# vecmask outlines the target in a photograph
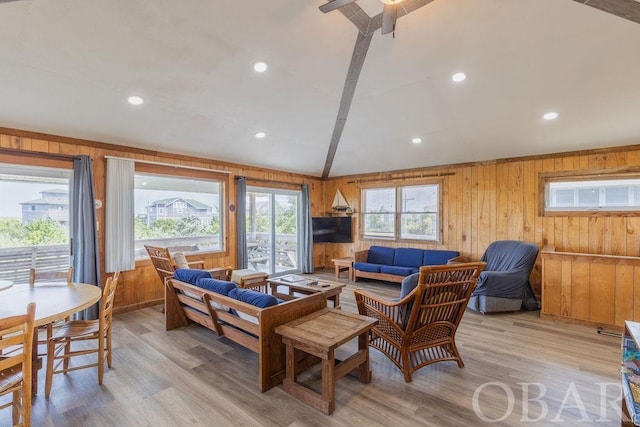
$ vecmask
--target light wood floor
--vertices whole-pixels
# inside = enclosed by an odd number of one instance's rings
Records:
[[[261,394],[256,387],[257,366],[255,354],[197,325],[165,333],[160,306],[117,315],[114,321],[114,367],[106,371],[103,386],[98,386],[96,370],[88,369],[54,377],[51,399],[44,400],[42,369],[38,394],[33,403],[33,426],[240,426],[467,426],[484,424],[489,419],[502,421],[493,425],[586,425],[611,426],[620,424],[619,380],[620,350],[619,338],[599,334],[592,328],[540,320],[537,311],[484,316],[468,310],[456,337],[466,367],[461,369],[453,362],[438,363],[418,370],[412,383],[405,383],[399,370],[385,357],[375,350],[371,350],[372,382],[366,386],[350,376],[338,380],[336,391],[336,412],[328,417],[286,394],[280,386]],[[357,285],[391,297],[398,296],[398,285],[364,281],[348,285],[342,295],[342,309],[355,312],[352,289]],[[0,411],[0,426],[10,425],[10,409]],[[318,384],[319,370],[315,369],[306,378],[313,384]],[[317,275],[333,280],[332,273],[327,271]]]

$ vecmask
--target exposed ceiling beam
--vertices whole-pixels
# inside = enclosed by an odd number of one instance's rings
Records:
[[[323,13],[327,13],[343,6],[356,0],[333,0],[319,7],[319,8]]]
[[[396,5],[396,20],[432,2],[434,0],[404,0],[404,1]],[[381,13],[371,18],[371,23],[368,30],[370,32],[374,32],[382,28],[383,17],[383,13]]]
[[[325,162],[322,178],[326,179],[329,175],[353,99],[359,76],[363,66],[366,55],[374,33],[382,27],[382,12],[372,18],[353,1],[337,9],[358,28],[359,32],[354,49],[350,65],[345,82],[339,109]],[[407,0],[397,5],[397,19],[424,6],[434,0]]]
[[[636,23],[640,23],[640,2],[636,0],[573,0],[575,1],[615,15],[622,18],[632,21]]]
[[[358,34],[344,86],[342,96],[338,113],[334,127],[322,176],[325,180],[329,175],[338,145],[343,131],[352,102],[359,76],[363,66],[369,46],[373,37],[373,33],[366,34],[358,33]]]

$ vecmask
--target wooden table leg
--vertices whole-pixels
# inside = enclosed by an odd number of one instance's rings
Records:
[[[333,349],[329,353],[327,358],[322,360],[322,400],[323,412],[329,415],[333,413],[335,409],[335,385],[336,381],[335,374],[335,355]]]
[[[369,331],[358,336],[358,349],[362,351],[366,354],[365,361],[361,363],[358,369],[358,377],[361,382],[366,384],[371,381],[371,373],[369,363]]]

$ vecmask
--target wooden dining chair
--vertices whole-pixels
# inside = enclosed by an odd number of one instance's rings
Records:
[[[35,303],[28,303],[26,314],[0,319],[0,347],[1,353],[9,355],[0,356],[0,397],[12,393],[12,401],[0,405],[1,410],[12,406],[12,420],[14,426],[23,426],[27,427],[31,425],[30,416],[31,412],[32,380],[32,350],[34,329]]]
[[[459,367],[465,366],[455,344],[455,334],[479,275],[486,265],[482,262],[421,267],[417,286],[407,295],[399,300],[390,300],[359,289],[354,290],[355,297],[359,313],[377,319],[378,323],[371,331],[370,346],[377,349],[387,356],[403,373],[406,382],[411,382],[412,373],[429,364],[442,361],[456,361]]]
[[[38,271],[34,268],[30,268],[29,275],[29,283],[30,287],[34,287],[43,281],[47,286],[56,285],[67,285],[73,282],[73,267],[69,267],[66,271]],[[38,350],[38,356],[45,356],[47,341],[53,336],[53,328],[57,322],[53,322],[48,324],[40,326],[36,329],[39,337],[41,331],[45,331],[46,337],[43,339],[38,338],[37,344],[39,349],[42,344],[46,347],[43,353]],[[70,320],[67,317],[65,321]]]
[[[73,320],[65,322],[48,341],[47,350],[47,363],[45,385],[45,397],[49,398],[52,385],[53,375],[91,367],[98,366],[98,382],[101,386],[103,380],[105,359],[110,369],[112,365],[112,320],[113,302],[120,272],[116,272],[113,276],[108,278],[105,284],[100,304],[98,320]],[[77,356],[87,355],[97,353],[97,362],[74,366],[70,366],[70,358]],[[84,345],[78,349],[72,349],[72,343],[87,342],[95,339],[98,345],[88,348]]]

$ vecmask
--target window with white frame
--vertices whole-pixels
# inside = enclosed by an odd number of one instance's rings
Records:
[[[547,179],[545,183],[545,212],[551,213],[558,212],[613,212],[640,211],[640,178],[625,176],[587,176],[580,178],[571,177],[566,179],[560,178]]]
[[[135,172],[135,241],[136,257],[146,256],[144,245],[162,246],[185,252],[223,250],[222,205],[223,184],[221,180],[209,179],[201,179]]]
[[[414,240],[435,241],[440,241],[439,225],[440,207],[440,186],[437,182],[432,184],[362,189],[362,196],[363,238],[372,239]]]

